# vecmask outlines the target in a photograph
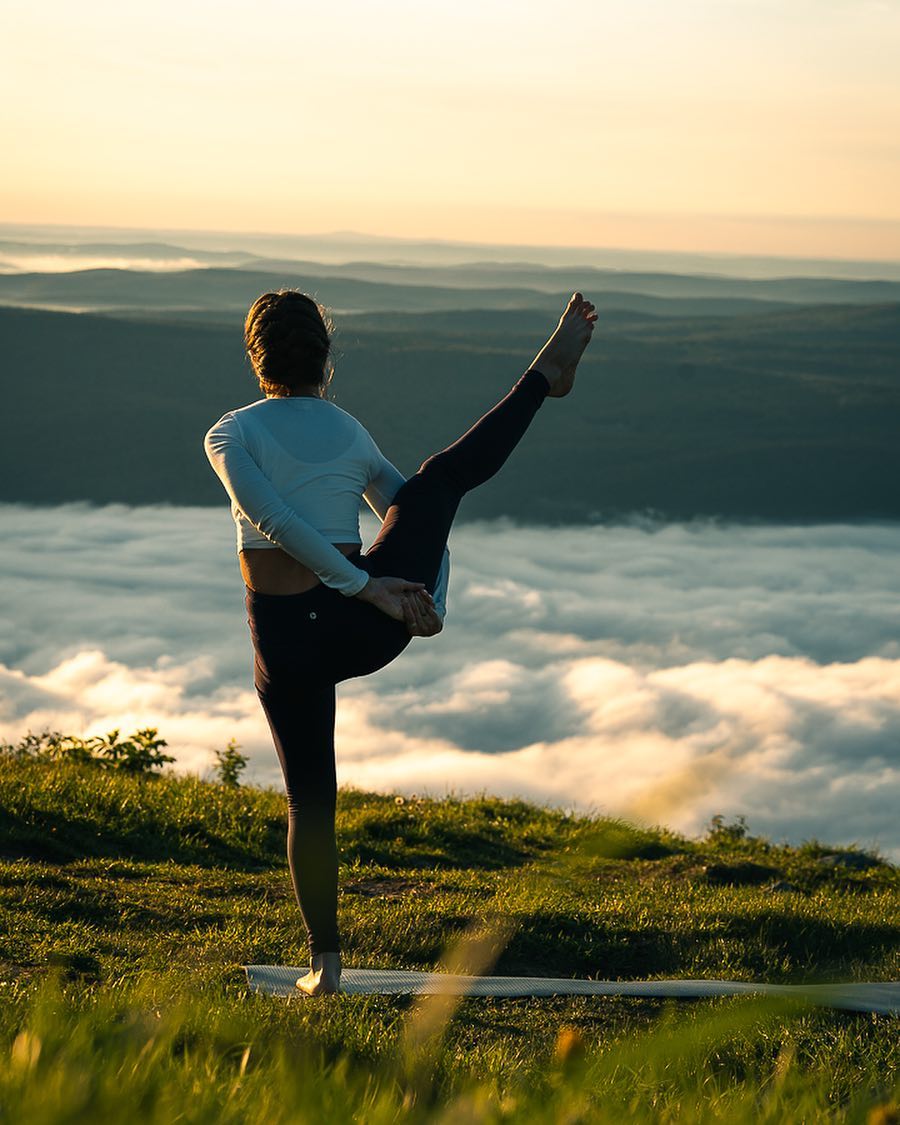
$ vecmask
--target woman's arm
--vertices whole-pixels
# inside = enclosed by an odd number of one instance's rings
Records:
[[[318,531],[300,517],[287,505],[252,457],[243,442],[239,424],[233,414],[227,414],[205,434],[204,449],[212,467],[222,482],[232,501],[260,533],[314,571],[324,584],[336,588],[347,597],[359,593],[370,580],[367,572],[357,567]]]
[[[372,460],[370,481],[363,495],[368,505],[382,522],[393,499],[400,487],[406,480],[396,467],[385,457],[369,434],[372,447]],[[446,615],[446,601],[449,579],[450,556],[449,549],[445,547],[434,590],[434,605],[442,621]]]

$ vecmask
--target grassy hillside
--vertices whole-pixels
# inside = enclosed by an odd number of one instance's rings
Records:
[[[900,444],[900,304],[812,306],[725,318],[656,318],[601,306],[601,320],[570,398],[546,404],[519,449],[497,477],[462,501],[461,520],[506,515],[532,523],[597,522],[648,509],[666,518],[714,517],[801,521],[900,517]],[[228,326],[182,317],[134,319],[0,308],[0,345],[6,358],[5,405],[11,424],[0,452],[0,499],[50,503],[72,500],[222,504],[227,500],[202,451],[202,434],[225,411],[261,397],[242,353],[240,317]],[[535,354],[552,326],[551,314],[524,310],[456,312],[339,315],[334,401],[361,418],[402,473],[410,476],[429,453],[449,443],[504,394]]]
[[[303,964],[304,940],[283,857],[284,798],[270,789],[230,788],[189,777],[131,777],[110,769],[0,757],[0,1048],[0,1116],[3,1120],[260,1122],[329,1121],[891,1121],[900,1091],[895,1019],[748,999],[671,1003],[623,998],[463,999],[450,1009],[401,997],[332,997],[288,1003],[247,994],[239,965],[250,962]],[[900,872],[880,860],[811,841],[796,849],[753,837],[742,824],[714,824],[701,840],[494,798],[406,800],[344,788],[339,794],[340,916],[347,966],[430,968],[500,920],[506,928],[488,972],[606,978],[710,977],[781,982],[894,979],[900,976]]]

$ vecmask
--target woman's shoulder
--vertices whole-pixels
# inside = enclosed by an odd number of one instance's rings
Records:
[[[264,397],[239,407],[235,407],[226,414],[230,415],[241,415],[245,417],[249,417],[256,412],[267,403],[274,400]]]
[[[273,398],[264,397],[225,412],[214,426],[222,428],[228,428],[239,433],[246,429],[248,433],[254,431],[254,422],[261,422],[264,417],[272,408],[271,404],[277,401]]]
[[[245,415],[261,402],[268,401],[265,399],[261,399],[242,406],[230,409],[224,412],[214,424],[212,428],[221,424],[225,424],[236,419],[238,415]]]
[[[208,429],[204,437],[204,444],[208,445],[212,442],[218,441],[237,441],[243,443],[245,439],[244,431],[245,425],[249,424],[251,433],[253,429],[251,420],[254,416],[251,409],[257,406],[259,402],[254,402],[244,406],[231,409],[222,414]]]

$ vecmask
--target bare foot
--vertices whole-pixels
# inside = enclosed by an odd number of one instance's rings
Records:
[[[318,995],[336,993],[340,992],[341,956],[340,952],[325,952],[320,954],[313,954],[310,971],[296,981],[296,988],[308,995]]]
[[[585,300],[579,292],[575,292],[566,307],[555,330],[530,366],[546,376],[551,385],[548,397],[562,397],[570,392],[574,383],[576,367],[592,335],[594,324],[598,318],[593,304]]]

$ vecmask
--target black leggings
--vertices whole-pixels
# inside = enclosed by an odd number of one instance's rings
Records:
[[[320,583],[307,592],[290,595],[263,594],[246,587],[245,601],[254,650],[254,681],[284,774],[288,806],[288,854],[293,883],[307,932],[310,954],[341,949],[337,921],[337,853],[335,837],[336,782],[334,732],[337,682],[375,672],[393,660],[412,640],[405,623],[391,618],[372,605]],[[423,583],[433,593],[452,522],[463,494],[495,475],[520,439],[549,391],[549,381],[532,367],[523,374],[507,395],[452,445],[428,458],[397,491],[378,535],[366,554],[356,551],[350,560],[373,576],[394,576]]]

